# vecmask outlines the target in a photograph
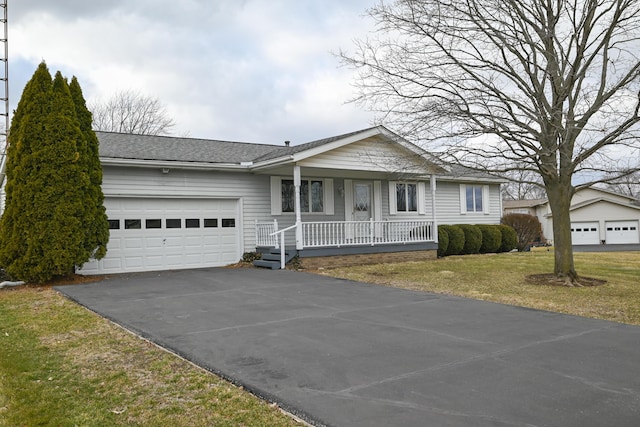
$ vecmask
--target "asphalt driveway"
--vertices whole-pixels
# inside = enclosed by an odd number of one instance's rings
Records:
[[[222,268],[116,276],[100,283],[57,287],[59,291],[90,309],[283,407],[314,425],[355,426],[640,426],[640,327],[447,296],[408,291],[296,272]]]

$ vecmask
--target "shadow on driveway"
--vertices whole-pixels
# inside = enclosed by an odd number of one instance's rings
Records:
[[[315,425],[352,426],[640,426],[640,328],[632,326],[455,297],[396,289],[296,272],[221,268],[117,276],[103,282],[55,288],[71,299],[158,344],[222,376]]]

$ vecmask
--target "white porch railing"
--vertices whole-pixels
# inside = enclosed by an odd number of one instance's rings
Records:
[[[278,237],[275,233],[278,231],[278,223],[275,218],[272,222],[260,222],[256,221],[256,246],[261,247],[272,247],[279,248]]]
[[[409,221],[340,221],[318,222],[302,222],[302,248],[335,247],[365,245],[377,245],[428,242],[434,241],[432,221],[419,220]],[[256,223],[256,246],[278,247],[278,239],[274,233],[278,232],[277,222]]]
[[[432,241],[432,221],[375,221],[371,220],[366,222],[351,221],[333,222],[312,222],[302,223],[303,247],[321,247],[332,246],[336,247],[362,245],[372,245],[425,242]]]

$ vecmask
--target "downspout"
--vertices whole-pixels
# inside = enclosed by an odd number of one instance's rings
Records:
[[[438,237],[438,226],[436,216],[436,177],[433,173],[430,178],[431,199],[432,215],[432,237],[437,244],[439,242]]]

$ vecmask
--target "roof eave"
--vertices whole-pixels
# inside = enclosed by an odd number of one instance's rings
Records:
[[[198,170],[221,170],[248,171],[250,167],[249,165],[230,163],[219,163],[197,162],[179,161],[159,160],[130,159],[106,157],[101,157],[100,160],[102,165],[113,166],[134,166],[148,168],[166,168]]]
[[[489,183],[502,184],[508,182],[508,180],[501,178],[484,177],[464,176],[454,176],[448,175],[436,174],[436,178],[437,180],[457,182],[484,182]]]

